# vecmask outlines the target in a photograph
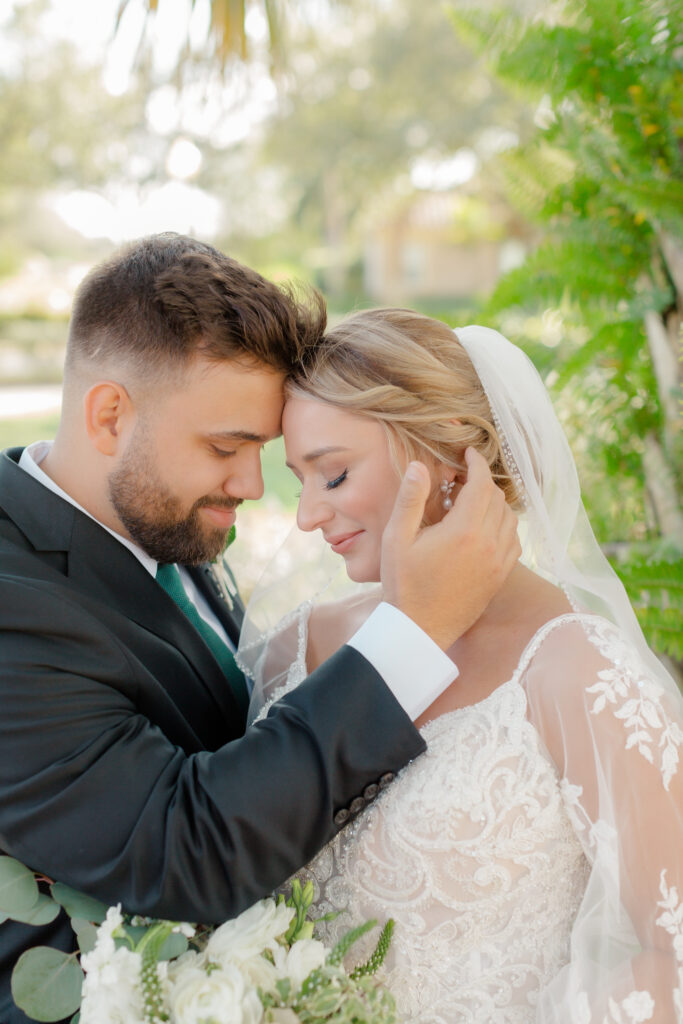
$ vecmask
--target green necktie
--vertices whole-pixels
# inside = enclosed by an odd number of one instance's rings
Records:
[[[156,580],[169,595],[201,635],[216,660],[221,667],[234,695],[241,712],[246,716],[248,704],[248,694],[244,678],[236,664],[232,652],[218,634],[201,616],[195,606],[186,593],[177,567],[172,564],[158,564]]]

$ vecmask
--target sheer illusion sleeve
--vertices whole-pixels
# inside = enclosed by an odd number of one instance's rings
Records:
[[[683,773],[679,759],[683,735],[680,700],[650,675],[638,655],[613,625],[595,616],[569,616],[557,621],[530,656],[521,681],[526,691],[530,716],[557,768],[566,809],[591,867],[588,885],[572,930],[570,962],[539,996],[538,1021],[568,1024],[669,1024],[683,1019],[683,890],[681,879],[683,840]]]
[[[242,632],[236,658],[238,665],[250,682],[251,693],[247,719],[249,725],[265,717],[273,703],[300,684],[306,677],[306,654],[311,603],[306,601],[284,617],[265,633],[259,633],[248,625]]]

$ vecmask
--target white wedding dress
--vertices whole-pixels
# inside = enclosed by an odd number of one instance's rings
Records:
[[[317,889],[316,911],[340,913],[336,919],[319,927],[318,935],[331,945],[350,928],[371,918],[395,920],[395,932],[382,976],[395,996],[400,1019],[415,1024],[530,1024],[534,1022],[634,1024],[680,1020],[683,967],[683,904],[680,899],[682,786],[677,752],[683,739],[674,704],[615,626],[599,616],[568,613],[545,624],[529,643],[512,677],[479,703],[446,713],[421,729],[429,749],[406,768],[303,871]],[[305,678],[306,609],[298,619],[298,653],[287,678],[262,711]],[[360,962],[376,942],[377,932],[353,948],[352,956]]]

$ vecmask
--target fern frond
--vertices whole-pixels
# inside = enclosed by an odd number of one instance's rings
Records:
[[[676,561],[643,562],[629,563],[617,566],[617,571],[630,597],[642,607],[653,607],[677,609],[683,609],[683,558]],[[683,632],[683,619],[680,626]]]
[[[654,649],[675,659],[679,660],[683,659],[683,623],[680,610],[672,608],[662,608],[654,606],[635,608],[641,626],[648,642]]]

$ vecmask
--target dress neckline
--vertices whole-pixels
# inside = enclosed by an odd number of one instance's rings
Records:
[[[424,736],[427,729],[449,717],[457,717],[474,709],[481,709],[498,699],[501,692],[520,685],[519,680],[538,648],[545,639],[547,635],[560,625],[570,622],[579,622],[587,619],[608,622],[604,617],[588,612],[567,612],[552,618],[540,626],[528,641],[523,650],[512,675],[497,686],[488,694],[480,700],[445,712],[421,726],[419,730],[420,734]]]

